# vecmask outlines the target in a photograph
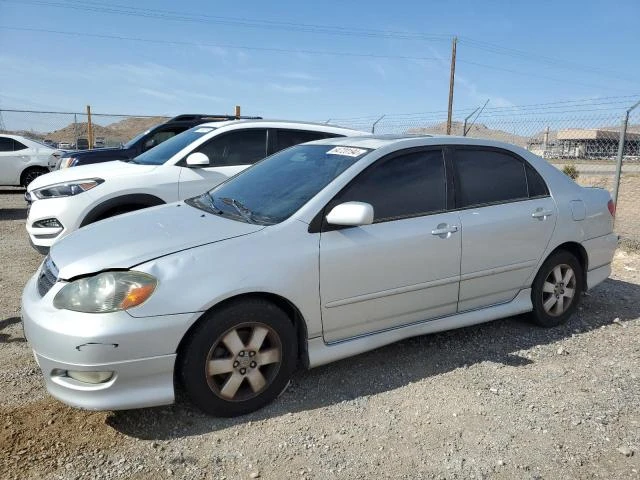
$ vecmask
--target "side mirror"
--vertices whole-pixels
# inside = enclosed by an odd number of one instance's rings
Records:
[[[187,156],[186,161],[187,166],[194,167],[202,167],[209,166],[210,162],[208,157],[206,154],[199,152],[195,152]]]
[[[351,226],[360,226],[373,224],[374,212],[373,206],[367,203],[353,201],[351,202],[345,202],[334,207],[326,217],[327,222],[332,225]]]

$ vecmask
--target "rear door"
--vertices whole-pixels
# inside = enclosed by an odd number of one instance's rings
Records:
[[[188,167],[183,160],[180,175],[180,198],[187,198],[198,195],[210,189],[267,156],[267,130],[262,128],[235,130],[217,135],[195,149],[190,153],[201,152],[209,158],[209,167]]]
[[[320,239],[320,288],[324,340],[332,342],[454,313],[457,306],[460,267],[461,235],[457,213],[447,213],[447,187],[443,151],[439,148],[425,150],[399,153],[379,160],[355,178],[324,210],[327,214],[334,205],[349,201],[359,201],[371,204],[374,209],[374,224],[364,226],[345,228],[324,227]]]
[[[456,202],[463,232],[462,247],[460,295],[458,310],[463,311],[511,301],[525,285],[546,248],[553,232],[557,216],[556,206],[541,176],[522,158],[507,150],[485,147],[461,147],[456,147],[453,162],[455,182]]]

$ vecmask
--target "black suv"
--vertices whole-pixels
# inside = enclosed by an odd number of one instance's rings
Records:
[[[261,119],[261,117],[255,117],[220,115],[183,114],[170,119],[164,123],[151,128],[139,134],[122,146],[117,148],[102,148],[91,150],[62,152],[53,168],[50,162],[50,168],[58,170],[63,162],[67,163],[64,167],[68,167],[119,160],[126,160],[131,159],[148,150],[158,145],[164,141],[188,129],[200,124],[209,122],[242,119]]]

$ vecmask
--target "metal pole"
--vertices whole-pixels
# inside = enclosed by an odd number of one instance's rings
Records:
[[[236,105],[235,108],[235,116],[236,118],[240,118],[241,114],[241,107],[238,105]]]
[[[87,125],[88,146],[90,150],[91,149],[93,148],[93,132],[91,116],[91,110],[90,105],[86,105],[88,106],[86,107],[88,120]],[[77,144],[76,147],[77,149]]]
[[[375,133],[375,128],[378,123],[386,116],[384,114],[380,117],[373,123],[371,131],[372,134]]]
[[[454,89],[455,69],[456,57],[456,53],[457,37],[454,37],[452,43],[452,52],[451,63],[450,78],[449,91],[448,108],[448,112],[446,130],[446,134],[449,135],[451,134],[452,119],[452,112]]]
[[[617,206],[619,188],[622,166],[624,150],[624,145],[628,123],[629,115],[634,109],[640,105],[640,101],[638,101],[626,111],[625,116],[622,123],[619,141],[616,166],[616,171],[614,183],[613,200],[615,205]]]
[[[78,138],[77,119],[77,114],[74,114],[74,140],[75,144],[73,145],[77,146]]]

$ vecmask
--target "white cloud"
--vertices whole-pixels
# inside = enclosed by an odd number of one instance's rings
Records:
[[[139,88],[137,92],[165,100],[175,100],[176,96],[172,94],[161,91],[156,90],[147,88]]]
[[[317,92],[321,89],[317,87],[312,87],[304,85],[294,84],[290,84],[270,83],[269,88],[280,92],[292,94],[304,94],[308,93]]]

